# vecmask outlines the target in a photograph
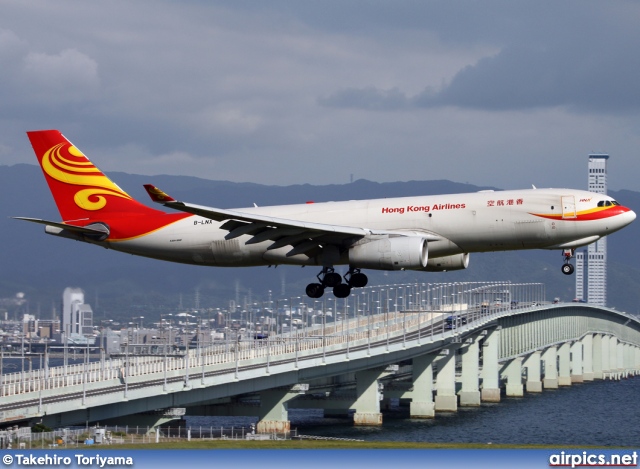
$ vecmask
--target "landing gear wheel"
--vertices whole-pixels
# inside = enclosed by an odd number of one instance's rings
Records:
[[[563,249],[564,264],[561,269],[564,275],[571,275],[574,271],[574,266],[570,263],[570,259],[574,257],[575,250],[573,249]]]
[[[341,275],[335,272],[329,272],[324,275],[322,282],[324,286],[332,288],[338,286],[342,283],[342,279]]]
[[[367,285],[368,279],[366,275],[360,272],[360,269],[352,268],[345,274],[344,278],[346,282],[350,287],[355,288],[361,288]]]
[[[333,292],[336,298],[346,298],[350,295],[351,287],[346,284],[342,283],[337,285],[333,288]]]
[[[324,266],[322,270],[317,276],[318,281],[323,287],[327,287],[332,288],[342,283],[342,276],[334,271],[333,267],[328,267]]]
[[[364,274],[359,272],[352,274],[348,282],[349,286],[356,288],[361,288],[366,286],[368,282],[368,277]]]
[[[324,292],[324,287],[322,284],[318,283],[310,283],[306,288],[306,294],[311,298],[319,298],[323,296]]]

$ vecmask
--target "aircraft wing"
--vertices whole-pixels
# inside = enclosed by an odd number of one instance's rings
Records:
[[[274,242],[266,249],[270,250],[288,246],[293,246],[286,256],[313,252],[319,246],[325,244],[348,246],[367,236],[384,235],[403,236],[407,235],[397,231],[373,230],[365,228],[318,223],[276,217],[233,210],[228,210],[196,205],[178,201],[153,185],[147,183],[144,187],[153,201],[177,210],[190,213],[220,222],[224,222],[221,228],[230,232],[224,237],[229,240],[244,235],[253,236],[245,244],[254,244],[270,240]]]

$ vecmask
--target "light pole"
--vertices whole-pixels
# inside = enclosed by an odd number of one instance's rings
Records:
[[[24,374],[24,362],[25,358],[24,351],[24,332],[21,338],[21,378],[22,386],[24,386],[25,379]]]
[[[163,385],[163,392],[166,393],[167,391],[167,364],[168,366],[167,359],[167,352],[168,344],[164,344],[164,364],[163,368],[164,368],[163,372],[164,376]]]
[[[368,349],[367,354],[370,355],[371,337],[371,316],[368,312],[366,308],[367,308],[367,304],[368,303],[364,302],[362,304],[363,310],[367,316],[367,332],[368,340],[367,347]]]
[[[323,365],[326,361],[326,310],[324,310],[322,316],[322,330],[323,350]]]
[[[205,372],[204,357],[202,353],[200,342],[200,325],[198,325],[197,339],[197,343],[198,353],[201,364],[201,384],[204,388],[205,375]]]
[[[44,365],[45,369],[45,379],[47,379],[48,381],[49,375],[49,364],[48,345],[48,341],[49,340],[45,341],[45,361]]]
[[[164,353],[166,357],[166,350],[170,343],[170,337],[168,336],[168,332],[170,335],[170,321],[172,320],[167,321],[164,316],[172,316],[172,313],[161,313],[160,315],[161,319],[159,324],[162,334]],[[169,322],[169,327],[167,327],[167,322]]]
[[[69,326],[67,323],[62,333],[63,349],[63,374],[66,378],[67,374],[68,358],[68,334]]]
[[[136,346],[138,342],[138,333],[139,329],[142,329],[144,316],[140,316],[136,317],[132,317],[132,322],[131,324],[133,325],[131,334],[131,338],[133,342],[134,349],[133,350],[133,354],[136,355]],[[139,323],[135,320],[140,320]]]
[[[185,374],[184,387],[188,389],[189,383],[189,373],[190,351],[188,342],[187,342],[185,350],[184,358],[185,360]]]
[[[42,380],[39,380],[38,393],[39,402],[38,407],[38,412],[41,416],[42,414]],[[42,359],[42,355],[40,355],[40,359]]]
[[[128,381],[130,368],[129,355],[129,341],[127,341],[127,345],[125,351],[125,377],[124,382],[125,380],[124,399],[126,400],[128,399],[127,395],[128,391]]]
[[[82,405],[86,407],[86,387],[88,379],[88,374],[89,352],[89,343],[88,338],[85,338],[86,342],[85,354],[84,361],[83,386],[83,390]]]

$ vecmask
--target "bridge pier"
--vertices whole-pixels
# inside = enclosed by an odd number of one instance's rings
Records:
[[[624,344],[624,364],[626,376],[627,377],[633,376],[632,364],[631,353],[632,352],[630,344]]]
[[[583,346],[582,341],[578,340],[573,343],[570,348],[571,358],[571,383],[581,383],[584,381],[583,376]]]
[[[259,420],[256,426],[256,433],[290,433],[290,422],[288,419],[288,402],[296,397],[309,388],[308,385],[296,385],[292,387],[274,388],[265,390],[260,392],[260,401]]]
[[[593,368],[593,379],[603,379],[603,338],[601,334],[594,334],[592,344]]]
[[[435,410],[440,411],[446,411],[453,412],[457,411],[458,402],[458,398],[456,394],[455,369],[455,348],[446,348],[441,351],[440,359],[438,361],[438,371],[436,377],[436,387]]]
[[[544,362],[544,376],[543,385],[544,389],[558,389],[558,380],[557,357],[557,347],[551,346],[544,351],[542,355],[542,359]]]
[[[618,357],[617,351],[618,341],[615,336],[610,336],[609,341],[609,371],[610,379],[619,379],[618,366]]]
[[[459,394],[460,402],[460,406],[479,406],[481,403],[481,397],[479,387],[479,348],[478,337],[476,336],[468,339],[468,342],[461,348],[462,360],[462,386]]]
[[[594,381],[593,360],[593,334],[588,334],[583,337],[582,341],[583,349],[583,381]]]
[[[558,385],[561,386],[571,386],[571,362],[570,351],[571,347],[570,343],[566,342],[559,347],[558,352],[559,362]]]
[[[523,365],[527,370],[526,392],[537,393],[542,392],[541,371],[541,352],[538,351],[534,352],[524,361]]]
[[[620,344],[616,336],[611,338],[610,343],[611,348],[610,355],[610,363],[612,372],[615,374],[615,379],[619,380],[621,375],[620,370],[621,366],[620,364],[619,349]]]
[[[618,379],[625,377],[624,356],[624,344],[618,342],[617,347],[617,369],[619,377]]]
[[[410,418],[435,418],[435,406],[433,398],[433,362],[438,355],[434,353],[413,357],[412,375],[413,373],[413,386],[412,399],[410,403]]]
[[[602,335],[602,364],[603,380],[605,375],[611,373],[611,358],[610,353],[611,345],[610,347],[611,336],[607,335]]]
[[[522,382],[522,365],[523,357],[516,357],[507,364],[504,369],[504,373],[507,379],[506,390],[506,395],[510,397],[523,397],[524,393]]]
[[[381,398],[378,380],[383,373],[381,369],[371,369],[357,372],[356,373],[356,386],[357,398],[354,407],[356,411],[354,415],[354,425],[359,426],[382,426],[382,414],[380,411],[380,398]]]
[[[498,361],[499,355],[500,329],[496,328],[489,331],[483,343],[483,363],[481,375],[482,380],[481,401],[486,402],[500,402],[499,367]]]

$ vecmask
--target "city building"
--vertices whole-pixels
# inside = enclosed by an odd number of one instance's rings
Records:
[[[62,332],[68,338],[80,336],[91,336],[93,333],[93,312],[91,306],[85,303],[83,290],[79,288],[74,288],[68,287],[63,291],[62,312]]]
[[[607,280],[607,249],[606,238],[603,238],[591,244],[587,248],[576,252],[576,299],[585,300],[589,303],[601,306],[606,306]],[[610,155],[602,154],[591,154],[588,161],[588,191],[603,194],[607,194],[607,163]]]

